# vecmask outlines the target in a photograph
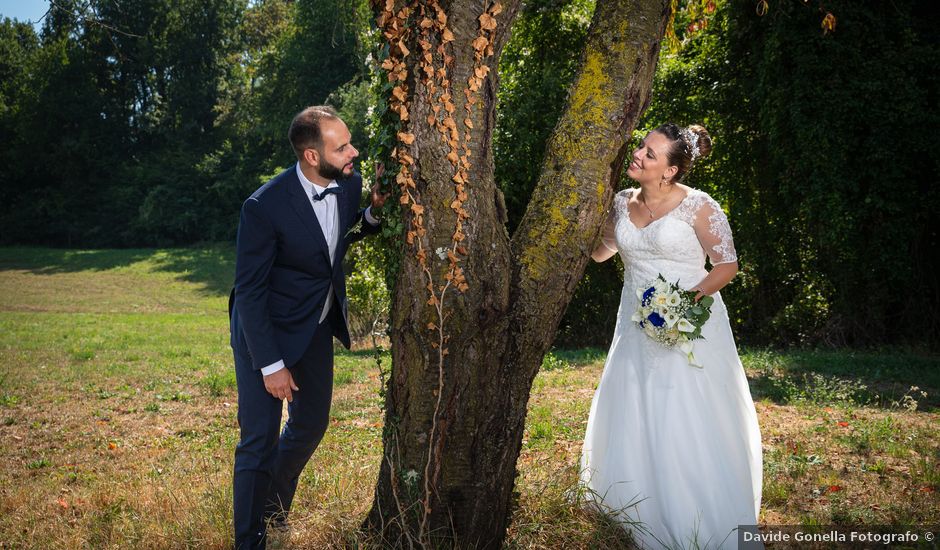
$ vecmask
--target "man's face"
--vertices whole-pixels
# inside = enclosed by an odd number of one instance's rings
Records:
[[[327,180],[339,179],[350,176],[353,172],[353,166],[352,161],[358,156],[358,152],[350,142],[351,135],[346,126],[341,120],[335,119],[321,120],[321,133],[323,141],[322,149],[317,149],[318,157],[317,173],[323,178]]]

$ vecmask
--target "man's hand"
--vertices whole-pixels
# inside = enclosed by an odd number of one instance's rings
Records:
[[[263,377],[265,388],[272,396],[278,399],[287,399],[288,402],[292,402],[292,391],[299,391],[299,389],[295,384],[289,369],[283,368],[273,373]]]
[[[384,173],[384,164],[378,161],[375,166],[375,183],[371,188],[371,206],[373,211],[377,214],[384,205],[390,193],[381,193],[380,188],[380,181],[379,181]]]

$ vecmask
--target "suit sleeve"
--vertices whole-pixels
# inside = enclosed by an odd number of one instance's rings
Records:
[[[367,236],[376,234],[381,231],[381,220],[378,224],[372,225],[366,218],[365,213],[368,207],[359,210],[350,229],[349,230],[346,237],[349,245],[357,242]],[[357,203],[362,191],[362,178],[357,174],[354,188],[355,192],[353,196],[356,197]]]
[[[277,246],[277,237],[273,226],[263,211],[258,199],[250,198],[243,204],[238,231],[236,250],[235,307],[238,312],[240,324],[245,336],[253,365],[256,370],[280,361],[282,356],[276,342],[268,310],[268,277],[275,258]]]
[[[362,209],[358,213],[355,221],[353,225],[354,230],[349,233],[349,243],[351,244],[357,242],[367,236],[376,234],[381,231],[381,222],[373,226],[365,217],[366,209]]]

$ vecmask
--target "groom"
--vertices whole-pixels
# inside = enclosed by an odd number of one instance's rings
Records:
[[[242,436],[234,454],[234,513],[235,547],[241,550],[265,548],[267,520],[284,527],[299,477],[327,429],[332,392],[333,372],[333,335],[349,348],[346,289],[342,261],[349,244],[380,230],[372,211],[382,207],[387,197],[372,187],[370,207],[359,211],[362,180],[351,163],[359,154],[350,142],[350,131],[330,106],[315,106],[306,108],[294,117],[287,136],[299,161],[255,191],[243,204],[238,230],[235,283],[230,302],[230,325],[238,392],[238,420]],[[283,399],[288,400],[288,420],[279,435]]]

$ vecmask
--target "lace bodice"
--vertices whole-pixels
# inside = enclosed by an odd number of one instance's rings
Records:
[[[603,242],[610,250],[619,252],[625,265],[625,287],[635,288],[661,273],[669,281],[680,280],[681,287],[690,288],[699,283],[706,274],[705,265],[706,253],[713,265],[734,262],[737,258],[729,223],[719,204],[706,193],[690,188],[688,195],[671,211],[642,228],[636,226],[629,218],[628,202],[637,190],[628,188],[616,194],[613,208],[604,230]]]

